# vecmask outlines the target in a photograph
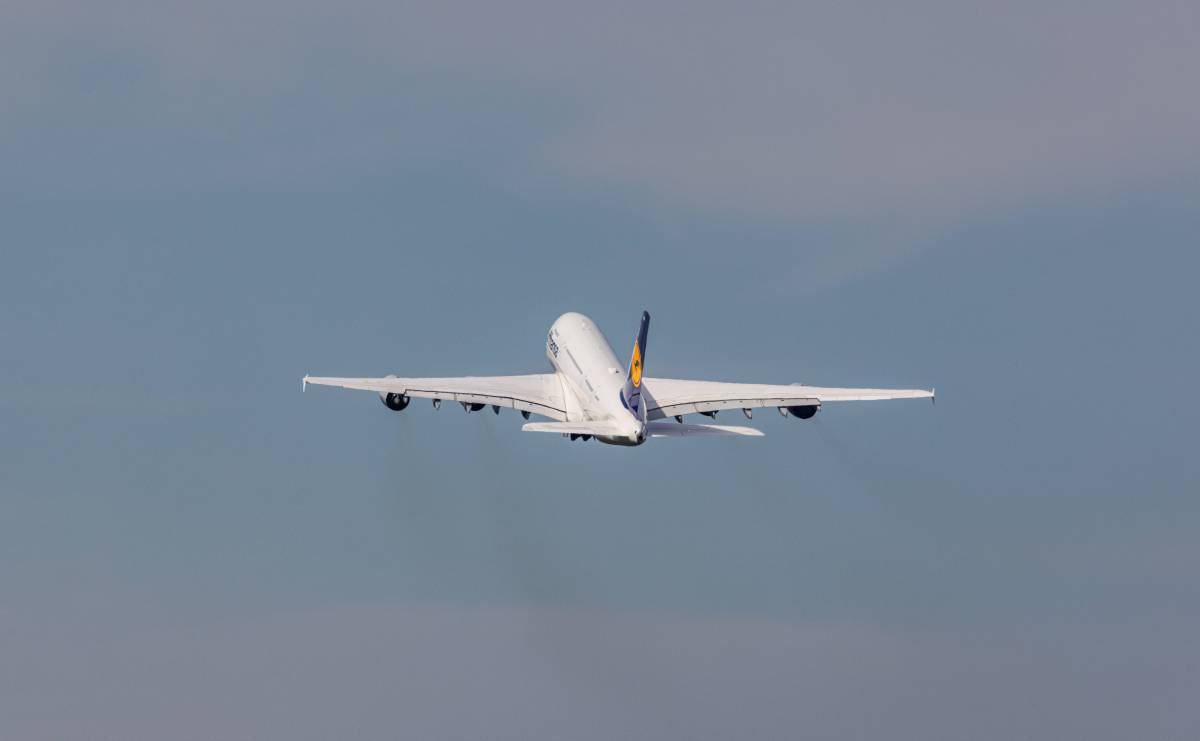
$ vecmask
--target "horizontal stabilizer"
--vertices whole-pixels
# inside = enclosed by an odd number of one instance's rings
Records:
[[[614,424],[598,421],[588,422],[541,422],[524,424],[521,429],[524,431],[601,436],[610,436],[626,434],[623,430]]]
[[[732,435],[761,437],[765,434],[757,429],[751,427],[707,424],[694,424],[667,422],[651,422],[646,425],[647,434],[651,437],[684,437],[707,436],[725,436]]]

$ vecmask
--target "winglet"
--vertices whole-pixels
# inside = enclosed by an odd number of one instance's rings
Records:
[[[935,387],[931,389],[931,403],[936,406],[936,387]]]
[[[303,377],[302,382],[302,392],[303,392],[307,391],[306,390],[307,385],[309,377],[307,374]]]

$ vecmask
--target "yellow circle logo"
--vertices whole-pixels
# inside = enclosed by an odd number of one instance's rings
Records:
[[[630,369],[631,380],[635,388],[640,388],[642,373],[642,363],[640,347],[636,342],[631,361],[631,371]]]

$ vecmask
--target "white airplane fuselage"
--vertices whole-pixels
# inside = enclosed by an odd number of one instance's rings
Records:
[[[645,427],[642,420],[623,400],[622,390],[626,384],[627,370],[615,355],[608,341],[594,322],[582,313],[569,312],[560,316],[551,326],[546,343],[546,355],[562,382],[568,405],[568,418],[573,420],[608,421],[620,428],[622,434],[596,437],[603,442],[624,445],[638,445],[645,441]],[[635,376],[640,387],[640,366]],[[641,402],[636,397],[633,405],[636,410]]]

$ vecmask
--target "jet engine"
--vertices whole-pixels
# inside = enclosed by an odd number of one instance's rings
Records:
[[[404,394],[392,393],[380,393],[379,396],[382,403],[390,409],[394,411],[400,411],[406,408],[410,402],[410,397]]]
[[[820,408],[819,404],[815,405],[793,406],[786,407],[787,413],[800,419],[810,419],[816,415]]]

